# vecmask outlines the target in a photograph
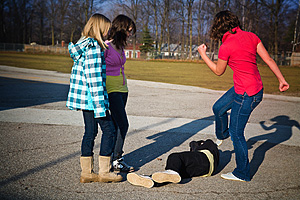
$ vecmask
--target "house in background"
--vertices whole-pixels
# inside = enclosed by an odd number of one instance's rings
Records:
[[[187,46],[185,46],[185,51],[181,52],[181,45],[179,44],[170,44],[170,53],[169,50],[168,45],[167,43],[163,43],[161,49],[161,54],[157,56],[157,58],[164,59],[179,59],[183,58],[181,56],[182,52],[184,55],[184,59],[189,59],[189,47]],[[124,50],[126,58],[134,58],[138,59],[142,57],[141,56],[140,46],[142,46],[143,45],[138,43],[136,44],[135,55],[133,55],[133,46],[132,44],[128,44],[126,48]],[[197,50],[198,46],[196,45],[192,45],[192,60],[196,60],[200,59],[200,56]],[[212,51],[211,56],[209,52],[207,52],[207,56],[215,58],[213,59],[217,61],[218,55],[213,52]],[[149,57],[153,56],[149,51],[147,55]]]
[[[181,45],[179,44],[170,44],[170,53],[169,53],[168,49],[168,45],[166,42],[164,45],[163,43],[161,50],[161,55],[163,59],[164,57],[171,58],[177,58],[177,59],[181,57],[181,53],[184,53],[184,57],[188,57],[189,51],[188,47],[186,45],[186,48],[184,52],[181,52]],[[198,46],[196,45],[192,45],[192,59],[198,59],[200,55],[199,54],[197,50]]]
[[[169,49],[168,46],[168,44],[166,43],[162,45],[161,52],[161,56],[164,57],[173,57],[180,56],[180,47],[181,49],[180,45],[176,44],[170,44],[170,55],[168,49]]]
[[[141,54],[139,46],[140,48],[141,44],[136,44],[135,51],[135,56],[133,50],[133,46],[132,44],[128,44],[124,50],[126,58],[140,58]]]

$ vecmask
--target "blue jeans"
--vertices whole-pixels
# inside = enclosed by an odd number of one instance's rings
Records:
[[[251,113],[255,108],[262,100],[263,96],[263,89],[253,96],[248,96],[246,92],[242,95],[235,93],[233,86],[219,99],[216,102],[213,106],[213,111],[215,116],[216,130],[216,137],[222,141],[230,136],[233,143],[236,159],[236,167],[233,172],[234,175],[239,178],[246,181],[250,181],[250,166],[248,158],[248,150],[246,141],[244,135],[244,130],[249,118]],[[227,111],[231,109],[229,129],[228,126],[228,116]]]
[[[117,92],[113,92],[108,94],[109,98],[110,110],[115,127],[117,131],[117,136],[115,139],[115,145],[113,155],[113,160],[115,160],[121,158],[123,153],[123,148],[126,135],[128,131],[129,125],[125,108],[127,103],[128,93]]]
[[[83,115],[85,126],[85,132],[82,140],[81,151],[81,156],[93,156],[94,141],[98,133],[98,124],[100,125],[102,132],[101,142],[99,155],[104,156],[111,156],[114,146],[114,140],[116,133],[111,117],[109,113],[110,112],[106,112],[106,117],[98,118],[94,118],[94,112],[92,111],[83,111]]]

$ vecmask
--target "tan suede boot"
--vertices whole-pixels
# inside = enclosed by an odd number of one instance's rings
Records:
[[[120,175],[118,175],[112,172],[110,172],[111,166],[111,157],[109,156],[99,156],[99,181],[102,182],[117,182],[122,181],[122,176]]]
[[[99,179],[98,175],[93,172],[93,157],[91,156],[87,157],[80,157],[80,162],[82,171],[81,172],[80,182],[82,183],[97,182],[99,181]]]

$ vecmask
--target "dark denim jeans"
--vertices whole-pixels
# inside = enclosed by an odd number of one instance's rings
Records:
[[[216,128],[216,137],[222,141],[230,136],[233,143],[236,159],[236,167],[233,173],[235,176],[246,181],[250,181],[250,166],[248,158],[248,150],[246,141],[244,135],[244,130],[249,118],[251,113],[255,108],[262,100],[263,96],[263,89],[255,95],[249,97],[246,93],[242,95],[235,93],[234,87],[230,88],[221,98],[217,100],[213,107],[213,111],[215,116]],[[228,126],[228,116],[227,111],[231,109],[229,129]]]
[[[111,117],[109,113],[110,112],[106,112],[106,117],[98,118],[94,118],[94,112],[92,111],[83,111],[83,115],[85,126],[85,132],[82,140],[81,151],[81,156],[93,156],[94,141],[98,133],[98,124],[99,124],[102,131],[102,133],[100,149],[99,155],[104,156],[111,156],[114,146],[114,140],[116,133]]]
[[[128,93],[117,92],[113,92],[108,94],[109,98],[110,110],[115,127],[117,131],[117,136],[115,139],[115,146],[113,154],[113,160],[115,160],[122,157],[125,138],[129,127],[129,125],[125,108],[127,103]]]

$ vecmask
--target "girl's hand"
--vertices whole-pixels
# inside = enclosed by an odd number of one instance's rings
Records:
[[[279,85],[279,90],[282,92],[287,91],[285,90],[289,89],[289,85],[285,80],[284,82],[280,82]]]
[[[201,44],[197,49],[200,55],[206,54],[207,46],[205,44]]]
[[[105,43],[110,43],[114,40],[112,39],[110,40],[105,40]]]

